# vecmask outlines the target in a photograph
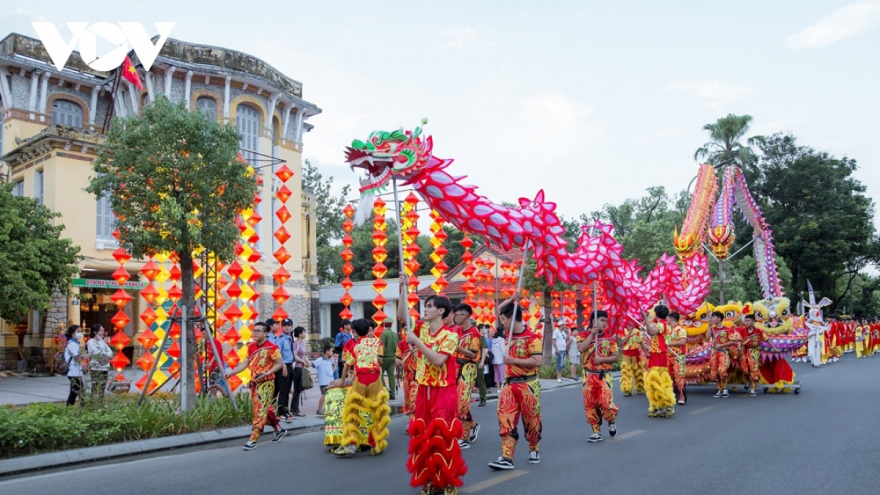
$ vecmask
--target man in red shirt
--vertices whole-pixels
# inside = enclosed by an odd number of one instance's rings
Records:
[[[437,490],[455,494],[462,483],[461,477],[467,472],[458,441],[462,436],[462,424],[458,417],[458,389],[456,385],[457,367],[455,355],[459,340],[458,333],[444,324],[444,319],[452,314],[452,303],[444,296],[430,296],[425,301],[422,319],[415,323],[413,331],[406,331],[406,342],[414,348],[416,364],[415,380],[418,385],[413,416],[408,429],[410,437],[407,468],[411,475],[410,485],[423,488],[421,493],[432,494]],[[406,305],[400,304],[397,311],[402,322],[406,320]],[[444,469],[436,469],[438,462],[443,465]]]
[[[275,432],[272,442],[276,443],[287,434],[287,430],[282,428],[271,404],[274,392],[274,373],[280,371],[284,365],[279,348],[267,339],[269,328],[264,322],[256,322],[253,329],[253,341],[248,347],[248,356],[235,367],[226,372],[227,377],[242,372],[246,367],[251,373],[251,382],[250,387],[253,406],[253,431],[244,447],[245,451],[256,449],[256,443],[263,429],[267,422],[272,426]]]
[[[744,326],[737,329],[740,337],[739,341],[742,349],[739,366],[748,376],[750,388],[750,396],[756,396],[756,386],[760,378],[759,366],[760,364],[760,353],[759,346],[764,337],[762,331],[755,327],[755,318],[754,314],[745,314],[743,317]]]
[[[388,400],[389,394],[380,381],[383,347],[381,341],[371,334],[369,320],[359,319],[352,322],[352,326],[357,336],[346,344],[343,351],[344,368],[342,377],[348,376],[348,371],[353,370],[354,380],[346,396],[342,415],[344,423],[340,445],[333,453],[339,456],[349,456],[357,454],[357,446],[368,444],[369,440],[361,438],[361,431],[366,428],[366,419],[359,413],[366,410],[371,414],[373,421],[370,433],[373,447],[370,455],[380,454],[387,447],[388,427],[390,423]]]
[[[540,411],[540,382],[537,375],[537,369],[541,365],[543,354],[542,338],[525,327],[522,321],[522,313],[517,309],[520,295],[508,299],[499,306],[499,320],[505,332],[511,332],[510,345],[504,357],[506,382],[499,395],[498,414],[502,444],[502,456],[488,466],[495,470],[512,470],[515,448],[518,438],[517,426],[521,416],[529,448],[529,464],[540,463],[539,446],[542,430]]]
[[[607,324],[607,312],[599,309],[595,314],[591,314],[589,321],[591,325],[587,331],[580,332],[577,338],[578,346],[585,375],[585,381],[583,389],[583,401],[588,423],[591,427],[593,432],[587,441],[593,444],[602,440],[601,425],[603,417],[608,424],[609,435],[613,437],[617,435],[616,419],[618,408],[614,403],[612,391],[606,378],[612,372],[612,364],[617,362],[619,356],[617,343],[614,337],[604,335]]]
[[[710,359],[710,364],[712,376],[716,382],[717,392],[713,397],[718,398],[728,398],[727,381],[731,363],[730,354],[730,348],[737,344],[733,337],[733,331],[723,325],[724,314],[718,311],[716,311],[711,314],[710,321],[711,325],[709,330],[708,337],[712,344],[713,353]]]

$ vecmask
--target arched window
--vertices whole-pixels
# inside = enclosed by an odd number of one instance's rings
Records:
[[[236,119],[237,128],[242,135],[242,139],[240,143],[244,158],[253,165],[256,165],[254,153],[259,153],[259,132],[260,120],[259,113],[251,107],[243,104],[237,106]]]
[[[144,93],[142,96],[141,101],[141,110],[147,106],[148,106],[150,102],[148,93]]]
[[[78,128],[82,128],[82,110],[80,106],[70,101],[59,99],[53,102],[52,109],[52,125],[58,124]]]
[[[210,97],[202,96],[197,99],[196,104],[196,108],[200,111],[204,113],[211,121],[216,121],[217,107],[216,100]]]

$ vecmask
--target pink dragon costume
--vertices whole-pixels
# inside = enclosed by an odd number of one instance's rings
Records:
[[[708,242],[709,247],[716,258],[722,260],[727,258],[735,237],[732,216],[735,204],[753,228],[753,243],[758,277],[764,298],[746,305],[755,313],[757,327],[765,334],[759,346],[761,359],[760,371],[762,382],[783,390],[794,382],[794,374],[785,357],[805,344],[808,333],[802,328],[794,328],[790,307],[790,301],[785,295],[778,276],[771,230],[750,192],[740,167],[730,165],[724,168],[721,192],[718,196],[717,178],[714,166],[702,164],[698,173],[690,207],[680,232],[674,233],[674,247],[682,262],[702,253],[704,242]],[[715,307],[705,303],[685,325],[689,334],[687,364],[689,382],[706,381],[709,344],[702,339],[708,326],[708,316]]]
[[[361,197],[357,210],[356,223],[363,223],[369,215],[375,193],[385,188],[391,179],[399,179],[416,190],[431,208],[462,231],[481,236],[486,240],[508,249],[514,246],[527,247],[536,262],[538,276],[545,276],[551,285],[557,278],[567,284],[587,284],[597,280],[603,295],[604,309],[609,312],[609,327],[618,333],[625,328],[627,317],[641,322],[640,310],[649,308],[664,296],[673,310],[687,314],[696,311],[709,292],[710,276],[705,255],[697,252],[683,260],[684,269],[680,268],[674,256],[663,255],[652,271],[642,278],[637,260],[628,261],[622,257],[622,247],[611,235],[611,226],[597,222],[592,229],[585,226],[573,253],[569,251],[567,241],[563,238],[564,228],[555,212],[556,204],[546,200],[542,190],[532,199],[520,198],[518,209],[491,202],[476,192],[476,186],[463,183],[464,177],[453,176],[447,170],[454,160],[434,157],[432,136],[422,137],[422,129],[417,127],[412,131],[373,132],[366,141],[355,140],[345,153],[350,167],[365,169],[360,188]]]

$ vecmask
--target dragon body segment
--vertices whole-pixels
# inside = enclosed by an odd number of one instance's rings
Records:
[[[447,170],[454,160],[434,157],[432,137],[423,138],[419,127],[412,131],[373,132],[367,141],[354,140],[346,153],[346,159],[352,168],[362,168],[366,172],[361,182],[357,221],[364,222],[370,211],[375,192],[385,189],[391,180],[399,179],[416,190],[429,206],[460,230],[482,236],[485,240],[509,249],[514,246],[532,249],[538,276],[544,276],[552,284],[557,278],[567,284],[588,284],[596,280],[600,286],[604,308],[609,312],[611,329],[622,331],[628,318],[640,319],[639,311],[649,308],[664,295],[672,309],[684,314],[696,311],[709,292],[710,276],[705,255],[696,252],[683,261],[684,272],[673,256],[664,255],[643,279],[640,275],[641,269],[636,260],[630,261],[623,258],[622,247],[611,235],[611,227],[598,222],[591,227],[585,227],[573,252],[569,251],[568,243],[563,236],[565,229],[555,211],[556,204],[546,200],[542,190],[533,199],[519,198],[519,207],[512,208],[492,202],[477,193],[477,187],[463,182],[465,178],[451,175]]]

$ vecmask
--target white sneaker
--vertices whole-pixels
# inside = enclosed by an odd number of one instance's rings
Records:
[[[610,437],[615,437],[617,433],[617,430],[616,423],[610,423],[608,427]]]
[[[557,378],[557,383],[562,383],[562,382],[561,378]]]
[[[469,449],[470,447],[470,443],[466,441],[459,439],[458,442],[458,444],[461,450]]]
[[[527,461],[531,464],[536,464],[540,463],[540,455],[538,451],[531,451],[529,454],[529,461]]]
[[[602,435],[599,433],[593,433],[588,439],[589,444],[590,443],[596,443],[602,441],[603,439]]]
[[[471,430],[469,437],[468,443],[472,443],[476,441],[478,437],[479,429],[480,431],[480,426],[479,424],[475,424],[475,425]]]

